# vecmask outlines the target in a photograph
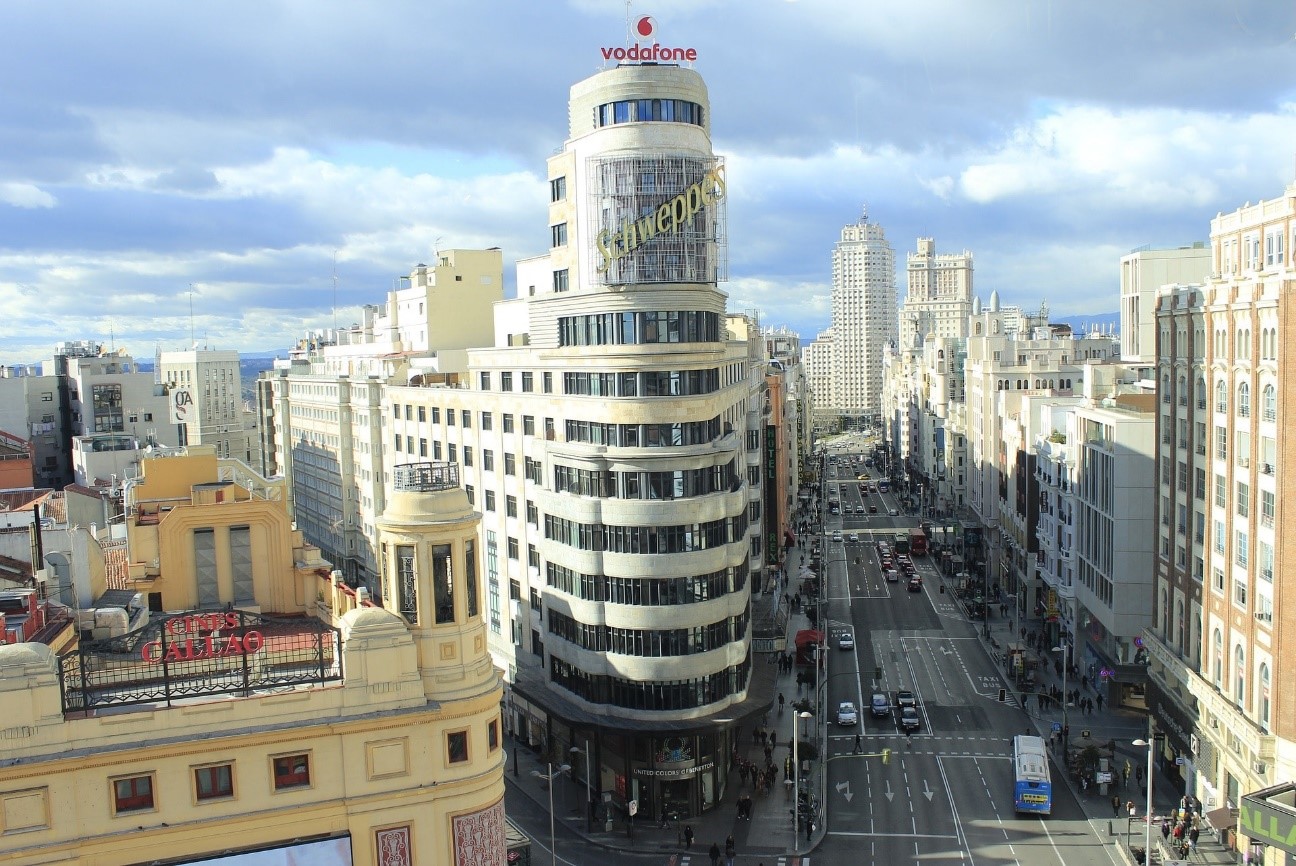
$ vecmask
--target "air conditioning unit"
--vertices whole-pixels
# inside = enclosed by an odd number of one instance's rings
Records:
[[[1272,622],[1272,612],[1259,611],[1254,614],[1256,620],[1267,623]]]
[[[1256,774],[1262,776],[1266,774],[1268,769],[1267,763],[1258,761],[1253,764],[1253,769]]]

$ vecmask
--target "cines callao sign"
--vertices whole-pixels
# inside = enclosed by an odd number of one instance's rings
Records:
[[[717,165],[699,181],[691,185],[678,195],[664,203],[653,212],[636,220],[624,219],[618,231],[603,230],[596,236],[595,243],[603,259],[596,269],[598,273],[605,273],[612,263],[624,257],[658,236],[673,235],[691,223],[698,212],[725,195],[724,165]]]

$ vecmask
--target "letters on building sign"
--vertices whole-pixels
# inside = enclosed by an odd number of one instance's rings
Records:
[[[659,235],[672,235],[691,222],[698,212],[724,196],[725,189],[724,166],[718,165],[699,181],[659,207],[656,211],[636,220],[626,219],[622,221],[620,230],[614,233],[606,229],[597,234],[596,244],[603,261],[597,266],[597,273],[605,273],[613,262],[627,255]]]
[[[219,630],[239,628],[239,616],[232,611],[206,614],[196,614],[177,617],[167,621],[165,628],[170,638],[165,643],[161,639],[144,643],[140,649],[141,659],[149,663],[188,661],[258,653],[264,645],[264,637],[260,631],[250,630],[241,634],[221,635]]]

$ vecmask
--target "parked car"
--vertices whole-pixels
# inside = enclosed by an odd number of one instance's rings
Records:
[[[874,718],[885,718],[889,716],[891,712],[891,705],[887,696],[883,693],[873,693],[871,700],[871,713]]]
[[[837,723],[841,726],[855,726],[858,722],[858,712],[853,702],[848,701],[844,701],[840,703],[837,714]]]

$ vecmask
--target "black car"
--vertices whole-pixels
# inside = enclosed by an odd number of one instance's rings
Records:
[[[917,704],[915,695],[912,691],[907,689],[897,691],[896,696],[895,705],[901,709],[908,708],[916,708]]]

